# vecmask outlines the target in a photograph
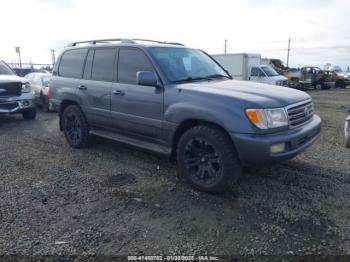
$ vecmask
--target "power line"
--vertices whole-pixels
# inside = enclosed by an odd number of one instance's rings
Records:
[[[300,47],[290,48],[291,51],[296,50],[307,50],[314,49],[318,50],[329,49],[346,49],[350,48],[350,45],[346,45],[342,46],[330,46],[324,47],[320,46],[316,47]],[[274,49],[258,50],[254,52],[265,52],[282,51],[286,51],[286,49],[282,48],[280,49]]]

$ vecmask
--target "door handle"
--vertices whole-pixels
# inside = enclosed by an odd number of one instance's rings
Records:
[[[87,87],[83,85],[79,85],[78,88],[81,90],[87,90]]]
[[[115,90],[114,89],[113,94],[123,96],[125,93],[121,90]]]

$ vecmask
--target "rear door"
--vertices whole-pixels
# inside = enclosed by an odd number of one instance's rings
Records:
[[[161,136],[163,109],[163,88],[148,86],[143,86],[136,83],[137,71],[151,71],[156,72],[150,60],[142,49],[134,48],[125,48],[119,48],[117,83],[114,83],[111,92],[111,116],[114,127],[129,134],[139,135],[153,139],[159,139]]]
[[[86,48],[78,48],[65,51],[62,55],[59,60],[55,65],[52,78],[50,83],[52,88],[52,93],[53,97],[51,101],[56,105],[54,106],[59,106],[62,101],[66,99],[73,99],[80,102],[78,97],[76,97],[76,94],[79,82],[83,74],[84,63],[88,49]],[[59,100],[56,99],[59,98]]]
[[[83,77],[79,82],[78,89],[78,95],[81,100],[81,106],[90,124],[94,126],[106,127],[110,126],[110,100],[111,90],[115,69],[115,64],[116,48],[100,48],[90,49],[86,59]]]

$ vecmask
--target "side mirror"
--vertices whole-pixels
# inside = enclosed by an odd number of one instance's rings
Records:
[[[138,72],[137,73],[137,84],[140,85],[149,86],[160,87],[160,84],[159,84],[157,75],[154,72],[150,71],[140,71]]]

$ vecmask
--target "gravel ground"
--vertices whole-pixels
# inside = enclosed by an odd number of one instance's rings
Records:
[[[301,255],[316,254],[331,255],[350,254],[350,150],[344,148],[343,123],[350,105],[350,90],[309,91],[315,102],[316,112],[323,120],[322,136],[311,148],[294,159],[272,167],[246,170],[244,176],[231,191],[222,195],[209,195],[193,190],[178,179],[175,165],[167,160],[105,140],[100,140],[91,148],[80,150],[70,148],[58,128],[58,119],[55,113],[39,113],[36,121],[23,121],[20,116],[0,116],[0,234],[0,255],[18,254],[24,257],[48,255],[99,255],[108,256],[135,254],[155,255],[206,254],[251,256],[260,255]]]

